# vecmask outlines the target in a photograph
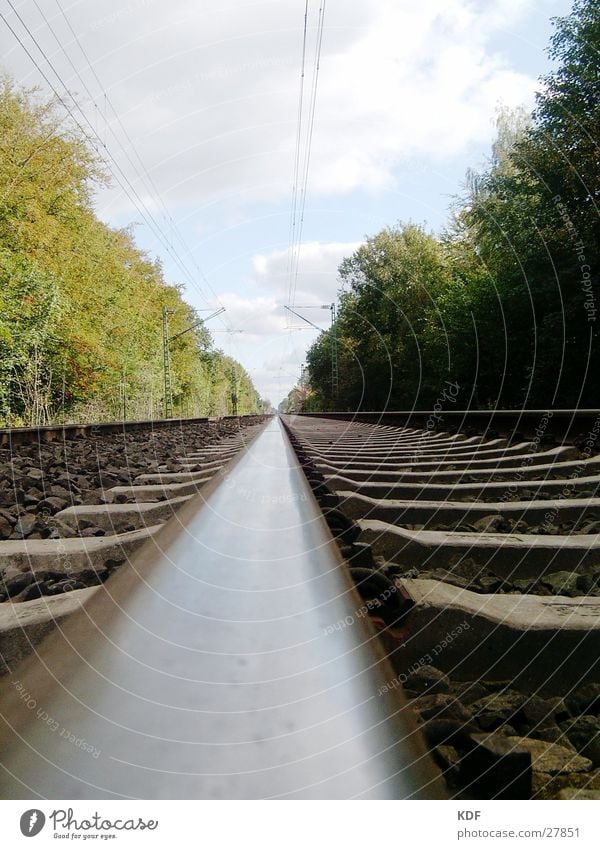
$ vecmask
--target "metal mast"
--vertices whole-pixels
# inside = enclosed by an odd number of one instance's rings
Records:
[[[171,372],[170,364],[169,333],[168,319],[169,311],[164,305],[162,310],[163,324],[163,359],[164,381],[164,415],[165,419],[171,419],[173,412],[172,395]]]
[[[212,318],[217,316],[224,312],[225,308],[223,307],[213,312],[207,318],[198,320],[189,327],[169,337],[168,315],[173,313],[173,310],[169,310],[163,305],[163,356],[164,378],[164,392],[165,396],[164,403],[165,419],[172,418],[173,410],[172,389],[170,359],[170,343],[203,324]]]
[[[338,353],[337,348],[337,342],[335,322],[336,320],[336,306],[334,301],[330,304],[318,305],[301,305],[297,309],[329,309],[331,316],[331,326],[330,330],[331,346],[331,392],[333,405],[335,406],[339,393]],[[287,310],[320,332],[322,332],[322,328],[315,324],[304,316],[288,305],[284,305]]]
[[[333,301],[330,306],[331,314],[331,359],[332,397],[332,401],[335,408],[339,392],[338,356],[336,332],[336,307]]]

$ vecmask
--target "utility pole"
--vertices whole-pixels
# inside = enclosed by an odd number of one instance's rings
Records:
[[[163,317],[163,357],[164,379],[164,410],[166,419],[172,418],[173,412],[172,387],[171,377],[170,354],[170,343],[176,339],[193,330],[210,319],[219,315],[226,310],[223,306],[205,319],[200,319],[189,327],[170,337],[169,333],[168,316],[174,312],[163,305],[162,315]]]
[[[232,367],[229,372],[231,405],[232,411],[232,416],[238,416],[238,404],[237,381],[237,375],[234,367]]]
[[[124,423],[126,420],[126,379],[125,370],[123,367],[122,374],[122,379],[121,383],[122,391],[122,419]]]
[[[170,341],[168,320],[169,310],[164,305],[162,310],[163,328],[163,360],[164,382],[164,415],[165,419],[171,419],[173,414],[170,358],[170,350],[169,345]]]
[[[318,305],[303,305],[298,307],[298,309],[325,309],[330,311],[331,319],[330,337],[331,341],[331,389],[332,401],[335,407],[339,393],[338,353],[337,348],[336,325],[336,306],[334,301],[330,304]],[[322,333],[322,329],[289,306],[285,305],[287,310]]]
[[[336,331],[336,309],[335,302],[332,302],[330,306],[331,316],[331,329],[330,333],[331,337],[331,354],[332,376],[332,400],[335,408],[339,393],[338,357]]]

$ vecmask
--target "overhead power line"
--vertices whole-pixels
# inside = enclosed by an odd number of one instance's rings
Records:
[[[298,188],[302,131],[303,103],[307,35],[308,13],[309,0],[306,0],[305,7],[303,37],[301,61],[300,85],[298,106],[296,138],[292,190],[292,202],[290,218],[288,264],[289,285],[288,298],[291,302],[291,297],[293,258],[293,251],[296,235],[296,221],[298,197]]]
[[[74,112],[6,18],[1,12],[0,15],[9,29],[26,53],[85,138],[93,138],[105,151],[104,155],[94,144],[96,149],[120,187],[142,216],[153,233],[178,264],[181,271],[189,277],[189,272],[181,260],[171,249],[158,223],[144,202],[119,164],[105,146],[91,122],[75,98],[68,90],[61,76],[21,16],[15,8],[11,0],[7,0],[9,5],[44,59],[82,117],[90,130],[86,130]]]
[[[316,108],[325,15],[326,0],[321,0],[318,15],[311,87],[308,109],[308,119],[303,154],[301,158],[300,152],[302,139],[304,87],[308,1],[306,5],[301,75],[297,137],[298,144],[295,153],[294,177],[292,195],[291,229],[288,270],[289,275],[288,300],[293,305],[295,300],[299,270],[305,209],[309,178]],[[303,166],[298,167],[300,158]]]
[[[104,93],[105,101],[115,118],[135,157],[141,166],[143,174],[142,179],[146,179],[147,183],[162,209],[172,233],[177,237],[187,256],[189,256],[197,272],[213,297],[218,303],[224,312],[223,306],[208,279],[194,258],[193,254],[171,215],[161,195],[151,174],[140,157],[135,145],[110,99],[106,94],[105,89],[78,36],[59,1],[54,0],[75,40],[86,63],[94,77],[100,89]],[[105,118],[107,126],[131,162],[126,149],[118,139],[106,117]],[[194,283],[204,297],[203,291],[195,279]],[[61,46],[66,55],[65,47]],[[136,173],[140,174],[136,167]]]
[[[62,95],[24,43],[19,35],[4,15],[0,12],[0,17],[18,42],[84,137],[95,141],[94,147],[121,189],[138,211],[153,234],[171,257],[191,285],[197,287],[206,300],[206,295],[190,271],[183,259],[163,232],[161,226],[108,148],[76,99],[68,89],[60,74],[21,15],[10,0],[6,0],[23,28],[70,99],[90,131],[84,127]],[[110,106],[146,176],[141,175],[137,167],[105,116],[105,122],[112,135],[145,187],[149,194],[154,195],[170,223],[170,227],[178,236],[181,243],[184,239],[178,232],[161,196],[111,102]],[[83,86],[91,102],[96,105],[94,96],[43,12],[36,0],[33,0],[49,30],[58,44]],[[57,5],[76,41],[101,90],[103,90],[102,84],[91,64],[77,36],[60,5],[56,0]],[[205,277],[195,263],[199,273],[212,290]],[[191,253],[184,242],[184,248],[191,257]],[[213,295],[218,299],[213,289]]]
[[[295,309],[288,305],[284,305],[286,310],[302,320],[312,328],[322,332],[322,328],[317,325],[298,312],[297,309],[314,309],[329,310],[331,319],[330,333],[331,369],[331,386],[332,398],[335,402],[339,393],[338,352],[336,325],[336,306],[334,301],[330,304],[316,304],[300,306]]]

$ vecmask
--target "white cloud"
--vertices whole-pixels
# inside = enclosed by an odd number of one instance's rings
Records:
[[[376,189],[391,187],[394,182],[394,167],[404,159],[417,154],[439,161],[463,151],[468,143],[485,141],[491,134],[490,119],[500,98],[510,106],[531,99],[533,85],[531,79],[506,67],[501,57],[487,52],[487,43],[493,29],[491,20],[504,25],[510,12],[513,16],[523,11],[524,4],[504,3],[502,16],[498,13],[490,19],[488,3],[476,6],[460,0],[447,0],[442,9],[438,0],[423,0],[419,4],[382,1],[375,4],[371,25],[347,49],[325,61],[318,111],[319,118],[318,141],[320,148],[310,182],[316,190],[334,193],[358,187]]]
[[[223,299],[230,311],[228,318],[234,328],[244,330],[241,334],[218,334],[215,338],[216,345],[243,364],[247,369],[260,394],[277,403],[284,397],[300,376],[300,364],[305,361],[306,349],[318,334],[309,328],[307,333],[285,330],[283,311],[280,305],[270,299],[241,299],[226,294]]]
[[[342,260],[355,252],[361,244],[360,242],[308,242],[300,245],[297,256],[298,260],[298,274],[294,302],[298,304],[325,304],[335,300],[339,287],[338,268]],[[254,256],[252,261],[256,277],[257,284],[274,292],[280,301],[287,303],[289,298],[291,280],[295,280],[295,273],[290,270],[290,254],[287,249]]]
[[[300,375],[300,365],[305,359],[306,349],[317,335],[316,331],[284,310],[284,304],[288,302],[289,267],[287,251],[274,251],[266,254],[255,254],[252,259],[254,277],[246,282],[246,294],[226,292],[219,295],[219,301],[226,309],[227,326],[242,333],[232,335],[220,334],[214,338],[217,345],[245,364],[251,364],[250,374],[260,393],[277,403],[285,396]],[[300,245],[298,286],[295,301],[296,305],[327,304],[336,299],[338,287],[337,270],[342,258],[351,255],[361,243],[330,243],[310,242]],[[330,324],[330,314],[327,310],[297,308],[314,324],[324,328]]]
[[[219,294],[219,301],[226,308],[228,325],[245,333],[245,342],[249,336],[255,337],[268,336],[280,333],[286,328],[282,305],[273,298],[263,297],[248,298],[232,292]]]
[[[168,204],[207,203],[213,199],[242,194],[246,201],[289,197],[291,189],[298,93],[303,4],[290,0],[218,4],[186,0],[172,0],[166,14],[164,3],[150,0],[105,0],[100,14],[93,0],[82,0],[67,11],[100,80]],[[350,0],[327,7],[311,164],[310,194],[339,194],[358,187],[375,192],[393,185],[396,165],[415,154],[441,160],[491,136],[490,118],[500,97],[510,105],[531,99],[534,81],[507,66],[502,56],[489,50],[493,35],[518,22],[531,0],[419,0]],[[47,19],[76,63],[95,100],[86,111],[128,174],[135,175],[102,122],[106,113],[118,137],[124,137],[59,13]],[[26,4],[20,10],[66,83],[87,99],[83,83],[75,74],[34,7]],[[16,48],[6,52],[5,64],[26,82],[36,79],[29,60]],[[318,2],[310,2],[309,49],[314,42]],[[305,98],[308,106],[313,53],[308,51]]]
[[[233,281],[218,299],[227,309],[227,325],[244,331],[238,335],[217,334],[214,341],[248,366],[262,392],[278,399],[290,389],[312,332],[290,334],[282,306],[289,299],[290,277],[287,251],[261,252],[240,238],[245,223],[254,225],[254,209],[265,210],[262,201],[288,202],[291,198],[304,4],[295,0],[171,0],[167,7],[161,0],[79,0],[63,6],[100,81],[87,65],[58,8],[48,11],[43,4],[20,3],[19,11],[68,87],[79,94],[89,119],[153,213],[163,220],[147,180],[139,180],[133,145],[174,218],[198,244],[198,235],[231,229],[231,254],[254,253],[251,276],[242,290]],[[531,101],[536,82],[512,67],[498,49],[498,38],[517,30],[532,0],[345,0],[327,5],[308,191],[310,198],[340,196],[357,188],[374,194],[396,189],[400,167],[443,170],[444,161],[474,145],[486,147],[494,132],[491,120],[500,99],[509,106]],[[354,252],[359,243],[324,241],[302,244],[295,303],[327,303],[335,299],[338,287],[337,268],[342,258]],[[3,51],[3,65],[26,86],[43,81],[14,39],[3,31],[7,46]],[[103,217],[123,221],[142,217],[117,189],[101,193],[98,206]],[[318,0],[310,0],[309,47],[304,104],[308,107]],[[258,244],[282,243],[261,235],[258,226],[251,231]],[[29,38],[11,12],[10,21],[31,49]],[[315,310],[310,319],[326,326],[329,315]],[[136,168],[114,141],[112,130],[123,143]],[[80,70],[82,79],[74,73],[63,47]],[[113,116],[106,95],[114,106],[127,133]],[[48,22],[56,31],[58,43],[49,31]]]

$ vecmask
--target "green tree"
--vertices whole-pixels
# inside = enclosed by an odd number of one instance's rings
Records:
[[[164,408],[162,306],[170,310],[171,333],[175,335],[199,321],[199,316],[184,300],[182,286],[167,284],[161,266],[136,246],[131,229],[114,230],[98,219],[93,208],[94,189],[106,180],[92,145],[74,129],[56,101],[43,102],[35,92],[18,89],[7,77],[0,82],[0,416],[3,424],[35,424],[53,420],[103,420],[122,416],[140,418],[161,416]],[[228,410],[224,357],[213,349],[209,332],[201,325],[172,341],[171,354],[174,406],[176,415],[222,414]],[[239,373],[241,407],[256,409],[260,401],[245,372]]]
[[[12,411],[16,410],[15,422],[30,425],[47,424],[53,404],[52,392],[55,384],[50,364],[57,354],[59,338],[56,333],[61,311],[61,298],[58,283],[54,277],[29,264],[23,257],[0,249],[0,413],[5,420],[13,419]]]
[[[367,241],[339,267],[343,287],[335,330],[339,357],[340,395],[336,405],[356,409],[380,409],[412,406],[423,402],[435,393],[443,366],[431,356],[428,330],[438,310],[437,301],[447,282],[450,268],[439,240],[415,224],[405,224],[395,229],[387,228]],[[307,355],[312,386],[327,408],[335,404],[331,394],[331,331],[326,331],[316,341]]]

